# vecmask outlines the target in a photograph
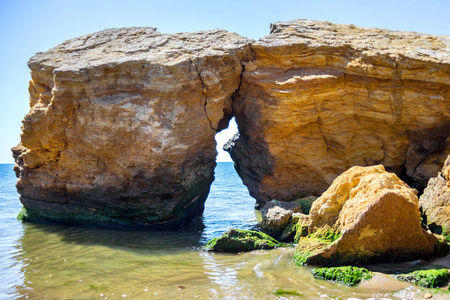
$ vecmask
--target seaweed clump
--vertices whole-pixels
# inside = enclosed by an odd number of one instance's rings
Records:
[[[406,274],[394,275],[393,277],[397,278],[397,279],[402,281],[411,282],[419,286],[429,288],[434,288],[443,286],[447,283],[450,278],[450,273],[448,269],[432,269],[428,270],[420,270],[416,271]]]
[[[320,268],[311,269],[311,272],[314,277],[318,279],[322,279],[345,284],[349,286],[355,286],[361,283],[362,280],[370,280],[373,276],[371,272],[364,268],[360,268],[351,266],[346,266],[342,267]]]
[[[304,295],[295,291],[290,291],[281,289],[277,289],[272,293],[276,296],[302,296]]]
[[[256,231],[250,230],[243,230],[231,228],[226,232],[219,238],[215,238],[208,242],[204,245],[204,249],[213,251],[233,253],[253,251],[254,250],[268,249],[272,249],[281,246],[279,242],[268,235],[264,233]]]

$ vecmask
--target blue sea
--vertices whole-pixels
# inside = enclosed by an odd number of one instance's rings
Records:
[[[225,299],[295,299],[299,297],[307,299],[422,299],[421,291],[409,283],[386,282],[373,286],[364,286],[353,288],[312,278],[310,273],[311,267],[297,267],[292,260],[294,248],[289,246],[267,251],[263,250],[236,254],[214,253],[202,250],[201,246],[209,239],[219,236],[229,228],[258,229],[259,212],[254,210],[255,201],[250,195],[233,168],[233,163],[218,162],[215,172],[215,179],[205,206],[204,215],[180,230],[167,231],[117,230],[25,223],[17,220],[16,216],[22,207],[15,186],[16,180],[12,164],[0,164],[0,299]]]

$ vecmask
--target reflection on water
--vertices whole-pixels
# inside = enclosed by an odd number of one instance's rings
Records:
[[[253,208],[254,203],[232,169],[232,164],[220,165],[219,171],[207,202],[204,216],[180,231],[128,231],[23,223],[14,219],[21,207],[17,200],[17,194],[13,188],[13,176],[0,177],[0,220],[3,226],[0,232],[0,299],[172,299],[281,299],[296,298],[297,296],[274,296],[275,290],[294,291],[303,295],[305,299],[421,299],[423,294],[417,287],[381,275],[365,285],[354,288],[313,279],[310,273],[310,267],[296,267],[292,260],[294,248],[288,247],[273,250],[236,254],[225,254],[202,251],[200,247],[208,240],[221,234],[231,226],[248,229],[257,227],[256,217]]]
[[[397,298],[393,289],[381,289],[379,285],[352,288],[341,285],[313,279],[310,274],[310,267],[298,267],[294,265],[292,259],[294,248],[288,247],[267,251],[257,251],[239,254],[227,254],[207,252],[197,248],[200,236],[193,231],[185,233],[167,232],[125,232],[106,230],[73,228],[44,225],[26,224],[23,236],[17,245],[17,249],[23,249],[15,257],[16,263],[22,268],[20,273],[24,275],[23,282],[15,286],[14,296],[33,298],[117,299],[126,297],[133,299],[273,299],[275,290],[295,291],[311,299],[334,299],[338,298],[373,299],[398,299],[411,298],[419,291],[409,284],[396,282]]]

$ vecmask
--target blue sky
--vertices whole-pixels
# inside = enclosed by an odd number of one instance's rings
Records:
[[[52,1],[48,0],[33,1],[25,0],[10,1],[0,0],[0,104],[0,163],[13,163],[10,148],[19,143],[21,121],[29,109],[28,82],[30,78],[27,62],[36,52],[45,51],[68,39],[108,28],[132,26],[146,26],[157,27],[160,32],[169,33],[220,28],[236,32],[244,36],[256,39],[269,33],[269,24],[272,22],[302,18],[327,21],[366,27],[374,27],[398,30],[414,31],[439,35],[450,35],[450,1],[444,0],[402,1],[326,0],[268,1],[264,0],[194,1],[164,0],[155,1],[77,0]],[[223,134],[221,141],[226,140],[229,135]],[[218,159],[223,160],[227,158],[222,154]]]

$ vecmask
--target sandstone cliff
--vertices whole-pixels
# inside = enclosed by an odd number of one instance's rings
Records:
[[[262,205],[269,200],[291,201],[302,196],[321,195],[338,175],[352,166],[381,164],[420,188],[437,172],[450,151],[450,36],[443,37],[334,24],[319,21],[298,20],[272,24],[271,34],[256,42],[222,30],[214,30],[190,33],[162,34],[151,28],[110,29],[70,40],[31,59],[30,112],[25,116],[21,144],[13,149],[19,179],[17,187],[27,211],[23,218],[30,220],[132,227],[174,227],[201,214],[213,177],[216,153],[214,135],[226,126],[233,114],[239,126],[239,135],[228,147],[239,173],[251,194]]]
[[[251,41],[236,34],[220,30],[173,34],[161,34],[153,28],[125,28],[106,30],[69,40],[54,48],[31,57],[30,112],[24,117],[21,144],[13,150],[17,162],[16,171],[19,178],[17,186],[23,204],[27,211],[24,217],[29,220],[128,227],[173,227],[200,215],[213,178],[216,152],[215,133],[227,126],[232,112],[232,96],[239,87],[243,61],[247,60]]]
[[[252,45],[255,59],[246,65],[240,90],[233,106],[240,132],[240,136],[229,150],[245,183],[254,197],[262,204],[271,199],[290,201],[301,196],[320,195],[340,173],[355,165],[365,166],[378,164],[410,181],[416,188],[424,187],[428,178],[434,176],[441,167],[450,150],[450,36],[439,37],[409,32],[402,32],[334,24],[319,21],[298,20],[271,24],[271,33]]]

